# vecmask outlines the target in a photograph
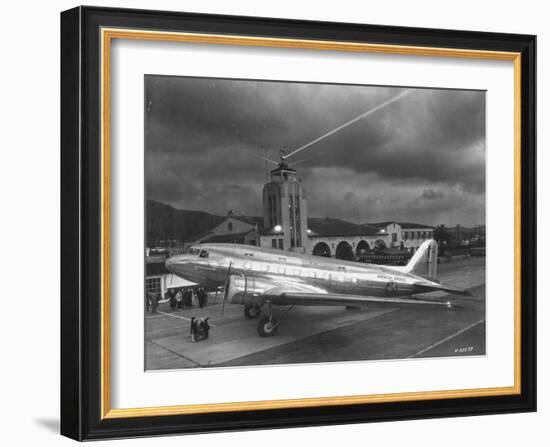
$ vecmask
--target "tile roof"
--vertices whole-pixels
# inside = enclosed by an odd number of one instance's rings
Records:
[[[401,226],[402,229],[419,228],[434,228],[434,227],[427,225],[422,224],[405,222],[391,221],[384,221],[386,222],[368,223],[362,224],[364,225],[379,228],[384,228],[391,224],[395,223]]]
[[[212,236],[207,237],[201,240],[201,243],[244,243],[245,238],[252,230],[240,233],[216,234],[212,234]]]
[[[259,228],[263,227],[263,217],[257,216],[249,216],[231,215],[233,216],[228,216],[228,218],[233,218],[241,221],[248,224],[253,225],[258,225]]]
[[[379,233],[379,229],[366,225],[361,225],[334,218],[330,218],[312,218],[308,219],[308,227],[312,232],[312,236],[357,236],[362,235],[364,236],[375,235]]]

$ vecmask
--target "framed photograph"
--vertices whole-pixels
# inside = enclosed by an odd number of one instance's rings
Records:
[[[61,433],[78,440],[534,411],[536,406],[535,36],[88,7],[80,7],[61,13],[61,122],[62,222]]]

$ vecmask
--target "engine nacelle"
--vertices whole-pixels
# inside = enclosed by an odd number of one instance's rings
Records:
[[[243,274],[239,275],[235,274],[236,275],[230,275],[229,279],[225,286],[225,291],[224,291],[227,301],[234,304],[241,304],[245,305],[260,304],[264,302],[264,294],[272,285],[268,282],[261,279],[247,276]]]

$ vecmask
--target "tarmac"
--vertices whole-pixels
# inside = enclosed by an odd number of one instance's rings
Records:
[[[453,310],[415,306],[410,308],[374,307],[347,310],[343,307],[310,307],[296,306],[281,322],[278,333],[274,337],[261,338],[256,331],[257,321],[244,318],[242,306],[226,304],[223,319],[221,315],[221,303],[212,299],[207,307],[172,311],[167,303],[160,303],[157,313],[145,312],[145,369],[149,370],[206,367],[264,365],[394,359],[475,355],[485,355],[485,257],[463,259],[439,265],[439,279],[445,284],[470,289],[472,296],[466,297],[437,292],[416,296],[423,299],[450,300],[453,304]],[[190,321],[193,316],[200,318],[210,316],[210,338],[193,344],[190,337]]]

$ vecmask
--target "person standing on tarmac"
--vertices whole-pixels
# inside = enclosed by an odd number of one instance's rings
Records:
[[[176,296],[176,309],[181,308],[182,310],[183,306],[183,295],[181,289],[177,291]]]
[[[168,293],[170,302],[170,307],[173,312],[176,308],[176,301],[173,289],[168,289]]]
[[[192,317],[191,320],[190,328],[191,340],[194,343],[196,341],[197,331],[198,330],[197,323],[197,319],[194,317]]]
[[[209,336],[209,332],[210,326],[208,322],[209,316],[208,316],[203,320],[202,325],[202,326],[204,337],[204,339],[207,339]]]
[[[198,303],[200,308],[203,308],[205,304],[205,293],[203,288],[202,287],[197,290],[197,295]]]
[[[191,289],[186,289],[184,295],[185,302],[185,306],[189,308],[192,308],[192,293]]]
[[[152,293],[151,296],[151,313],[157,313],[158,303],[158,294],[156,293]]]

